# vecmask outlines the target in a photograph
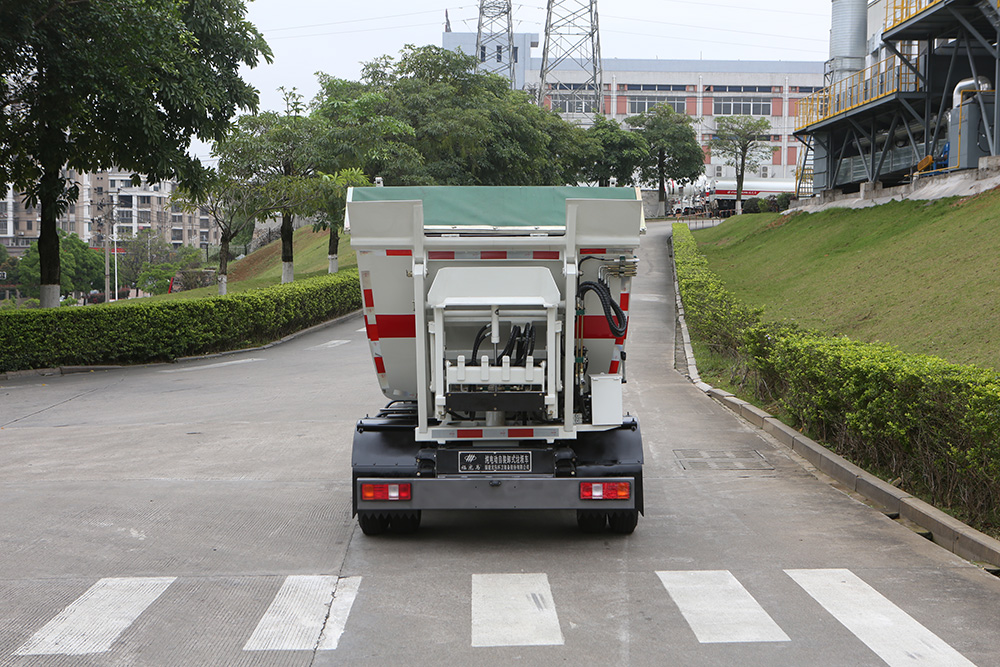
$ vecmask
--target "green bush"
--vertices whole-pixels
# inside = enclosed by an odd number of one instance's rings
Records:
[[[131,364],[170,360],[180,357],[242,348],[275,340],[291,333],[360,308],[361,297],[357,271],[352,270],[272,287],[224,296],[194,300],[159,302],[130,301],[125,303],[78,308],[0,311],[0,372],[25,369],[98,364]]]
[[[861,465],[901,480],[904,487],[930,496],[932,501],[957,510],[966,518],[987,529],[1000,528],[1000,374],[992,370],[952,364],[935,357],[906,354],[888,345],[869,344],[803,330],[792,324],[762,322],[760,310],[745,307],[734,298],[709,269],[686,225],[674,225],[673,243],[679,286],[691,333],[731,361],[734,375],[745,390],[769,402],[776,402],[792,424],[830,445],[839,453]]]

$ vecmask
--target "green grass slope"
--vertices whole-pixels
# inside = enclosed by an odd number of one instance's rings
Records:
[[[227,292],[232,293],[281,284],[281,243],[279,239],[259,249],[245,258],[230,263],[228,270]],[[329,232],[314,232],[311,227],[304,227],[295,231],[293,237],[293,251],[295,276],[297,280],[328,273],[328,256]],[[218,287],[213,286],[171,294],[149,297],[154,300],[186,299],[218,295]],[[356,267],[356,258],[348,236],[342,234],[339,246],[339,266],[341,270]]]
[[[695,232],[695,236],[713,271],[746,304],[764,306],[766,319],[790,319],[808,327],[865,341],[890,343],[907,352],[936,355],[950,361],[1000,369],[1000,191],[993,190],[968,199],[895,202],[863,210],[833,209],[821,213],[784,216],[773,214],[747,215],[729,219],[717,227]]]

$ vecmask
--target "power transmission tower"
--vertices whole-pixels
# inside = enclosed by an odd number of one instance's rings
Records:
[[[597,0],[548,0],[543,54],[538,95],[540,105],[548,96],[552,108],[557,111],[584,114],[603,113],[602,71],[598,23]]]
[[[478,69],[505,76],[510,80],[512,88],[516,88],[515,77],[512,21],[510,0],[481,0],[480,7],[475,57],[478,61]]]

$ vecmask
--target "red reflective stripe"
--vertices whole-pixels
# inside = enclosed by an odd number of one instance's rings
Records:
[[[378,374],[385,374],[386,370],[383,358],[379,356],[375,356],[374,361],[376,369]]]
[[[428,251],[428,259],[439,260],[447,259],[451,260],[455,259],[455,251]]]
[[[629,308],[629,301],[630,295],[627,293],[622,293],[620,296],[620,307],[626,312]]]
[[[386,256],[412,256],[412,250],[408,249],[386,249]]]
[[[368,339],[372,342],[379,342],[379,332],[377,324],[374,322],[369,323],[366,317],[366,326]]]
[[[607,250],[604,248],[581,248],[579,252],[582,254],[607,254]]]
[[[540,260],[550,259],[554,260],[558,260],[560,256],[559,251],[533,251],[533,259]]]
[[[610,330],[607,320],[604,315],[586,315],[582,317],[582,333],[580,337],[586,339],[616,339]]]
[[[481,251],[481,260],[496,259],[507,259],[507,251]]]
[[[457,438],[480,438],[484,435],[482,429],[457,429]]]
[[[365,307],[369,307],[370,308],[374,306],[373,291],[374,290],[368,289],[363,290],[364,302]]]
[[[530,428],[509,428],[508,431],[508,437],[533,437],[534,433],[534,430]]]
[[[611,362],[609,372],[611,374],[615,374],[618,372],[619,368],[620,362],[616,360]]]
[[[392,338],[415,338],[415,315],[388,315],[380,314],[377,316],[378,328],[378,334],[381,339]]]

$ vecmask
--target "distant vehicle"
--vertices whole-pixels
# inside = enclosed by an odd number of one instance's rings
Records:
[[[786,193],[794,195],[796,191],[795,179],[775,179],[745,180],[743,185],[742,202],[754,198],[766,198]],[[709,190],[709,198],[710,204],[714,201],[713,209],[717,210],[720,217],[727,217],[735,212],[736,196],[737,192],[735,179],[714,181]]]

